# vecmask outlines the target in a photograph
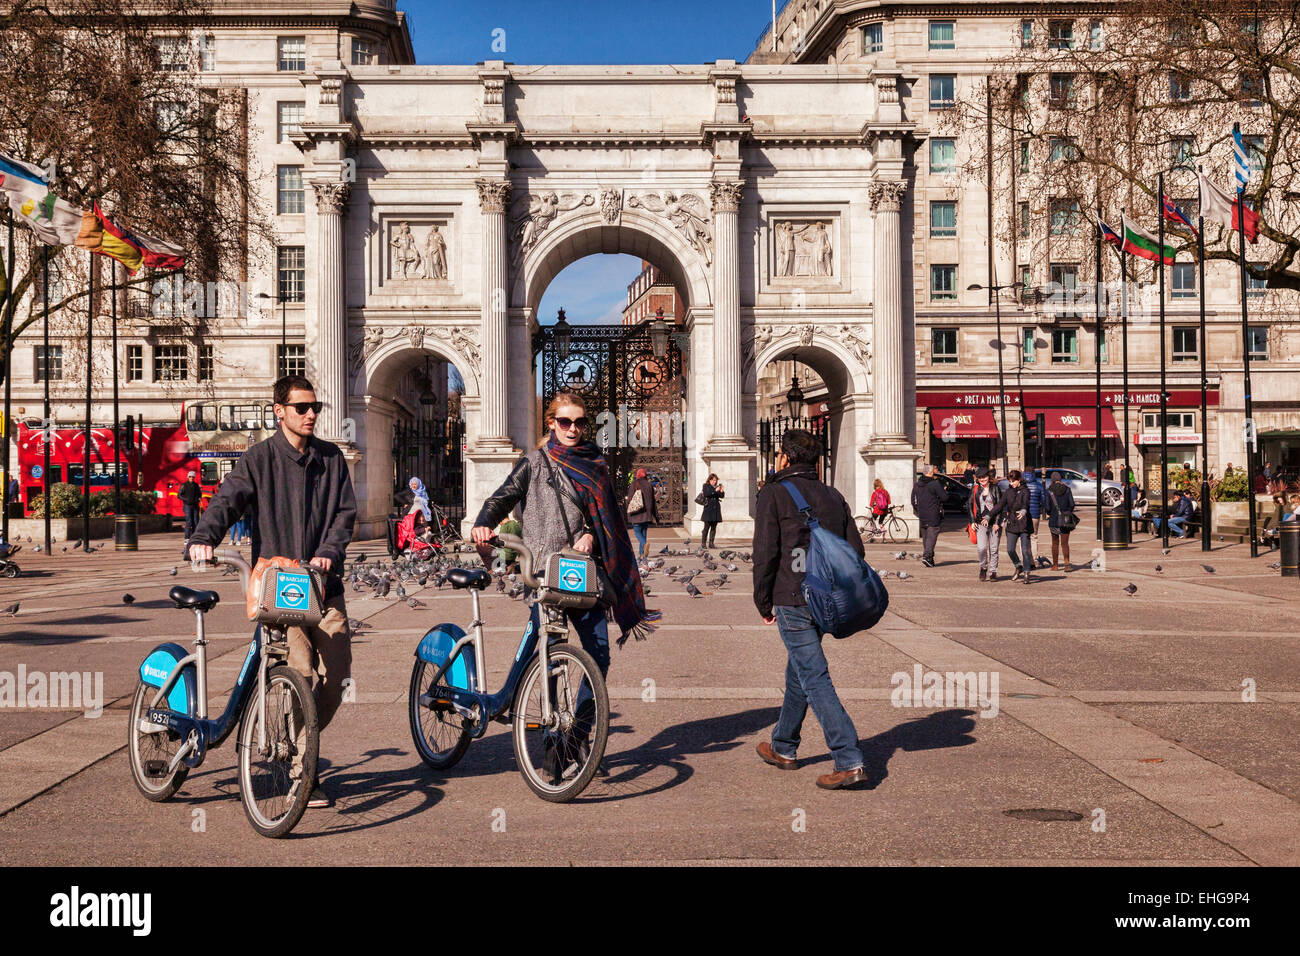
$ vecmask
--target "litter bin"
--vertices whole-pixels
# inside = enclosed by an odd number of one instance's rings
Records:
[[[1128,548],[1130,540],[1130,531],[1129,516],[1121,509],[1109,509],[1103,511],[1102,518],[1103,550],[1124,550]]]
[[[1279,530],[1280,554],[1280,572],[1282,577],[1300,577],[1300,521],[1288,521],[1281,524]]]
[[[117,515],[115,522],[115,551],[138,551],[138,518],[133,515]]]

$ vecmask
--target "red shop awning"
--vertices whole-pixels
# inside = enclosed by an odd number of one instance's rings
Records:
[[[1025,408],[1025,417],[1029,421],[1041,412],[1045,417],[1045,438],[1096,438],[1096,407],[1073,407],[1071,408]],[[1110,407],[1102,407],[1102,434],[1104,438],[1121,438]]]
[[[999,432],[994,419],[993,410],[988,408],[930,408],[933,435],[942,439],[989,438],[997,437]]]

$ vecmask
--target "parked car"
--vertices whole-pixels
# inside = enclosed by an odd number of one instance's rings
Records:
[[[963,513],[969,504],[971,493],[970,487],[947,475],[936,471],[933,477],[940,482],[940,486],[944,494],[943,509],[946,516]]]
[[[1062,482],[1070,488],[1077,505],[1096,505],[1096,480],[1072,469],[1061,467],[1046,467],[1038,470],[1045,485],[1050,484],[1052,473],[1060,473]],[[1102,502],[1105,507],[1114,507],[1120,505],[1123,499],[1123,489],[1119,482],[1111,480],[1102,480]],[[1008,486],[1006,479],[1001,478],[998,486],[1005,490]]]

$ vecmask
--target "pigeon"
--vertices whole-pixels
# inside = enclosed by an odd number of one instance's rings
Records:
[[[413,609],[420,609],[426,607],[426,603],[414,597],[410,597],[407,600],[407,605]]]
[[[14,602],[3,609],[3,612],[11,617],[15,617],[19,610],[20,606],[20,602]]]
[[[349,630],[355,632],[361,630],[367,626],[365,622],[359,619],[348,618],[347,623]]]
[[[1138,589],[1134,584],[1130,582],[1126,586],[1123,590],[1131,596],[1136,594]]]
[[[522,584],[517,584],[510,589],[507,595],[511,600],[521,600],[525,591],[525,586]]]
[[[131,593],[127,593],[123,595],[122,600],[124,604],[129,606],[134,603],[135,598]]]
[[[503,593],[506,591],[506,582],[504,576],[497,579],[496,590]]]
[[[900,571],[896,573],[900,580],[905,580],[913,578],[915,576],[905,571]]]
[[[68,551],[68,547],[66,545],[61,548],[62,552],[66,552]]]
[[[687,583],[686,588],[687,593],[691,595],[693,598],[701,596],[702,592],[691,583]]]
[[[904,560],[907,556],[907,551],[900,551],[893,554],[893,558],[896,560]]]
[[[673,565],[664,569],[665,575],[670,577],[676,573],[679,569],[679,565]]]
[[[169,576],[178,576],[178,568],[174,566],[169,570]]]
[[[691,540],[689,536],[685,538],[684,542],[684,546],[689,547]]]
[[[657,553],[661,555],[670,553],[670,548],[666,545]]]
[[[27,543],[30,544],[33,542],[33,538],[29,535],[26,539]]]
[[[37,545],[33,548],[34,552],[40,552],[42,551],[42,547],[41,545]]]
[[[1216,569],[1212,566],[1202,564],[1201,566],[1204,571],[1211,574],[1215,573]]]
[[[404,599],[407,595],[404,587],[399,583],[396,587],[396,594],[399,599]]]
[[[733,563],[728,563],[722,566],[729,572],[735,572],[738,570],[738,566]]]
[[[1269,568],[1273,570],[1277,570],[1280,569],[1280,562],[1275,562],[1271,564],[1270,563]]]
[[[72,545],[73,549],[76,550],[80,548],[83,543],[79,540]]]
[[[1171,554],[1171,549],[1165,548],[1161,551],[1162,555],[1167,555]]]
[[[1161,565],[1157,564],[1154,569],[1157,573],[1162,573],[1163,569]]]

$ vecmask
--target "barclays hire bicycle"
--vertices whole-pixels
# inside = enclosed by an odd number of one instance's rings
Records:
[[[529,788],[544,800],[565,803],[582,793],[596,773],[605,752],[610,716],[606,685],[597,664],[584,649],[567,644],[568,625],[565,609],[590,609],[598,598],[595,564],[589,555],[568,548],[550,557],[545,575],[534,575],[534,555],[517,535],[500,534],[489,543],[517,552],[522,583],[537,591],[539,617],[547,640],[540,640],[531,613],[503,687],[494,693],[487,692],[483,634],[478,593],[492,581],[484,569],[452,568],[446,575],[453,588],[470,590],[472,613],[469,633],[455,624],[442,623],[429,630],[417,647],[409,694],[409,721],[415,745],[424,762],[435,769],[448,770],[462,758],[473,739],[484,736],[490,720],[511,725],[516,762]]]
[[[320,619],[322,584],[315,568],[274,568],[263,573],[259,621],[226,707],[217,720],[207,718],[207,645],[203,615],[219,602],[218,593],[175,586],[168,595],[177,608],[194,611],[196,619],[195,649],[191,654],[175,642],[158,645],[142,662],[128,722],[128,754],[134,782],[145,799],[161,803],[175,794],[191,770],[201,765],[210,749],[221,745],[238,724],[237,746],[240,793],[247,820],[260,835],[276,839],[290,832],[302,816],[316,778],[319,735],[315,698],[306,679],[288,664],[287,626],[309,626]],[[215,553],[212,564],[227,563],[238,568],[245,593],[252,569],[237,552],[224,550]]]

